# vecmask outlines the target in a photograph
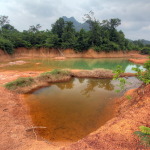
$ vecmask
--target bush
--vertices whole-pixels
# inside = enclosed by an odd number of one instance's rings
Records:
[[[141,50],[141,54],[146,54],[150,55],[150,47],[146,47]]]
[[[22,78],[18,78],[17,80],[10,82],[6,84],[5,83],[5,87],[10,90],[14,90],[19,87],[23,87],[30,86],[34,81],[34,79],[30,77],[25,77],[27,78],[24,77],[20,77]]]
[[[139,127],[140,131],[135,131],[134,134],[135,134],[140,138],[141,144],[147,147],[150,147],[150,128],[149,127],[141,126]]]
[[[100,52],[102,51],[101,47],[97,46],[95,46],[91,48],[95,50],[93,51]]]
[[[111,50],[117,51],[121,49],[120,48],[118,44],[114,42],[109,42],[108,44],[108,48]]]
[[[2,38],[0,38],[0,49],[1,49],[5,52],[9,54],[13,54],[13,45],[9,40]]]
[[[131,68],[138,73],[135,74],[137,74],[137,78],[146,84],[150,84],[150,60],[149,60],[144,64],[144,68],[147,70],[144,72],[140,69],[138,68]]]

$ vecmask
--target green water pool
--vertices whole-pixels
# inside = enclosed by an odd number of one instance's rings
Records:
[[[26,60],[20,59],[26,62],[25,64],[19,65],[7,65],[4,67],[0,67],[0,71],[10,70],[23,71],[46,71],[54,69],[81,69],[90,70],[100,68],[108,69],[113,70],[118,66],[116,65],[120,65],[122,66],[124,71],[127,72],[133,72],[132,69],[132,67],[138,67],[143,68],[141,67],[143,66],[134,64],[125,59],[107,58],[92,59],[82,58],[76,58],[61,60],[56,60],[48,58],[36,58],[32,59],[24,59]]]

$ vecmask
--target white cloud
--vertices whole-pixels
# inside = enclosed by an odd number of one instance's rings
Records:
[[[145,39],[150,40],[150,16],[149,18],[150,10],[150,0],[128,0],[124,1],[116,0],[77,0],[73,1],[67,0],[0,0],[0,4],[1,8],[0,11],[0,15],[5,15],[9,16],[10,22],[15,27],[20,30],[28,29],[30,25],[34,25],[39,23],[42,25],[42,29],[46,29],[46,28],[50,29],[51,24],[55,22],[59,17],[64,16],[70,17],[74,16],[78,21],[83,22],[82,17],[91,10],[94,10],[96,18],[100,20],[114,18],[118,18],[122,20],[122,24],[118,29],[123,30],[127,38],[134,39],[138,39],[142,36]]]
[[[142,27],[142,30],[146,31],[150,31],[150,25]]]

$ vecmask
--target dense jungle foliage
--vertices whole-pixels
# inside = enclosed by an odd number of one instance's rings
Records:
[[[40,24],[30,26],[28,30],[25,30],[21,32],[16,29],[15,28],[15,27],[10,24],[9,23],[8,16],[0,16],[0,49],[1,49],[9,54],[13,54],[14,49],[17,48],[21,47],[30,48],[46,48],[65,49],[69,48],[73,49],[77,52],[82,52],[87,50],[91,48],[98,52],[103,51],[108,52],[113,51],[117,51],[140,50],[144,54],[150,54],[150,45],[144,46],[140,40],[136,41],[133,41],[126,39],[124,34],[122,31],[118,31],[117,28],[121,23],[121,20],[117,18],[108,20],[104,20],[100,22],[94,18],[93,13],[92,11],[90,14],[86,14],[85,16],[85,20],[89,25],[89,31],[82,29],[80,31],[76,31],[72,22],[65,22],[63,18],[59,18],[53,25],[52,23],[52,29],[50,30],[46,30],[42,31],[40,30],[41,26]]]

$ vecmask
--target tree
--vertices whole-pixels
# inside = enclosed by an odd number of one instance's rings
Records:
[[[67,48],[74,48],[76,42],[75,31],[74,27],[72,22],[66,22],[62,36],[62,48],[66,49]]]
[[[38,32],[41,27],[40,23],[39,25],[38,23],[35,27],[34,25],[30,26],[30,27],[28,31],[31,32],[35,33]]]
[[[110,22],[110,29],[114,30],[115,28],[116,30],[116,26],[117,27],[121,24],[121,20],[117,18],[112,18],[114,19],[110,19],[109,24]]]
[[[29,30],[21,32],[15,29],[15,27],[9,24],[8,16],[0,16],[0,38],[5,39],[7,39],[12,44],[14,48],[22,47],[29,48],[33,47],[34,48],[46,47],[59,49],[64,48],[71,48],[77,51],[81,52],[85,50],[88,50],[90,47],[99,52],[102,51],[108,52],[111,51],[124,50],[122,51],[129,50],[142,50],[143,53],[149,53],[149,47],[147,45],[144,49],[144,46],[141,41],[142,40],[135,41],[131,41],[126,39],[124,34],[122,31],[118,31],[117,28],[121,23],[121,20],[117,18],[113,18],[108,20],[105,20],[101,21],[101,22],[94,17],[94,12],[91,11],[87,14],[85,14],[84,18],[86,25],[88,22],[89,26],[90,30],[86,31],[82,29],[80,31],[76,32],[74,28],[74,26],[72,22],[65,22],[63,18],[59,18],[54,24],[52,24],[52,30],[40,31],[41,26],[40,24],[29,26]]]
[[[9,24],[6,24],[2,26],[2,30],[17,31],[14,27],[15,26],[13,26]]]
[[[0,38],[0,49],[1,49],[5,52],[9,54],[12,54],[13,52],[13,45],[9,40],[2,38]]]
[[[88,32],[90,32],[89,36],[90,36],[89,40],[90,39],[89,43],[90,41],[91,46],[97,46],[101,45],[102,41],[101,34],[100,22],[99,21],[95,19],[94,14],[94,12],[90,11],[89,14],[85,14],[85,16],[84,20],[86,20],[86,21],[89,25],[90,31]]]
[[[0,29],[2,29],[2,28],[5,24],[9,24],[8,16],[2,16],[1,14],[0,19]]]
[[[46,39],[45,47],[46,46],[48,48],[58,48],[59,46],[59,39],[57,34],[51,34],[49,38]]]
[[[59,39],[61,39],[62,38],[63,30],[64,32],[65,22],[63,18],[59,18],[53,25],[52,23],[52,30],[51,30],[53,34],[57,34]]]
[[[89,41],[88,32],[87,32],[83,29],[81,29],[80,32],[77,33],[77,39],[75,49],[78,51],[82,52],[84,50],[88,50],[90,45],[89,46]]]

